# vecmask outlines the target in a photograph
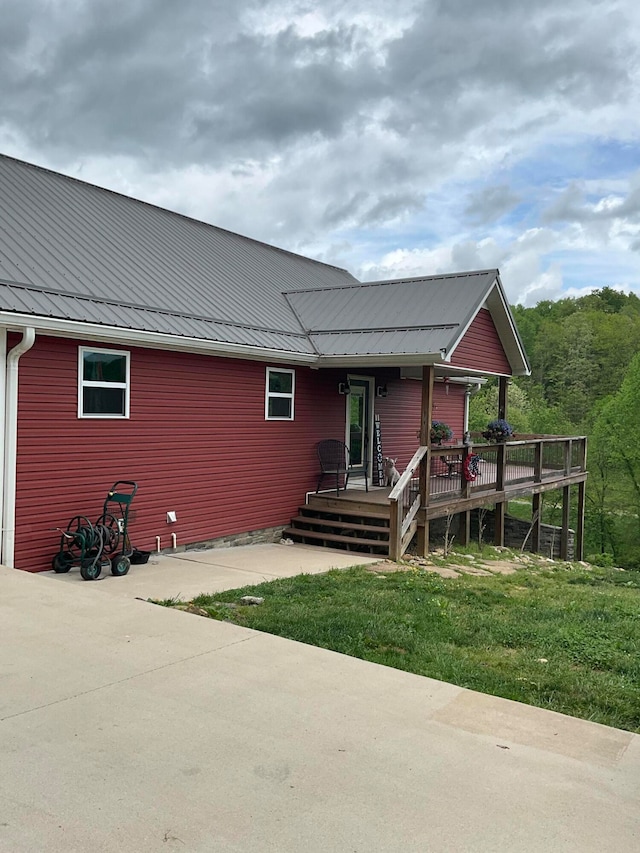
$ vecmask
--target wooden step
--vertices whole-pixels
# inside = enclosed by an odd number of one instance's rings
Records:
[[[355,523],[315,516],[307,515],[299,515],[291,519],[291,525],[295,527],[299,524],[311,525],[313,527],[326,527],[337,528],[367,533],[379,533],[388,538],[389,532],[389,525],[374,525],[363,523]]]
[[[312,495],[305,506],[305,509],[347,516],[353,516],[361,518],[380,518],[388,521],[389,517],[389,507],[385,505],[361,502],[356,502],[333,498],[324,498],[320,496]]]
[[[322,543],[328,545],[332,543],[350,546],[353,548],[375,548],[388,554],[388,542],[384,540],[367,539],[336,534],[315,531],[289,527],[283,530],[283,537],[300,540],[314,540]]]

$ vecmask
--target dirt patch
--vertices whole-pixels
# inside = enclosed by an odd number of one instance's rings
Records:
[[[514,574],[517,570],[516,566],[511,562],[502,560],[500,561],[493,561],[482,564],[483,568],[488,570],[488,573],[502,574],[505,575]],[[518,564],[518,568],[524,568],[525,566]]]
[[[412,567],[407,565],[385,560],[378,563],[368,564],[364,567],[366,572],[369,572],[373,574],[384,574],[409,571]]]
[[[425,565],[421,566],[422,570],[435,573],[444,578],[459,578],[459,571],[464,571],[463,567],[455,566],[446,566]]]
[[[472,575],[477,576],[491,576],[493,572],[486,570],[490,567],[482,567],[474,565],[459,566],[455,565],[454,568],[464,574]]]

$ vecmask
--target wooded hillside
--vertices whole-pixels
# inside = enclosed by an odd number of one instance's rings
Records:
[[[541,302],[531,309],[517,305],[513,310],[532,368],[531,377],[515,379],[510,388],[508,419],[517,433],[586,434],[589,438],[585,553],[595,561],[640,569],[640,299],[633,294],[626,295],[607,287],[583,297]],[[470,429],[483,429],[497,412],[497,387],[489,384],[472,399]],[[554,521],[554,494],[546,497],[546,520]]]

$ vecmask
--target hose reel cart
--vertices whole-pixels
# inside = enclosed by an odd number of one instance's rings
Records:
[[[72,518],[65,531],[59,528],[61,535],[59,552],[53,557],[52,568],[57,573],[66,573],[74,566],[79,566],[81,575],[84,580],[96,580],[103,570],[109,569],[114,576],[125,576],[130,568],[133,549],[128,533],[128,524],[130,507],[138,487],[134,481],[117,481],[108,493],[103,505],[103,511],[93,525],[88,517],[79,515]]]

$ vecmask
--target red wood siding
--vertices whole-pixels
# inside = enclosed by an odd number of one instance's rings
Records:
[[[152,551],[157,534],[162,537],[162,547],[170,547],[170,533],[175,532],[180,545],[287,523],[307,491],[315,489],[317,473],[316,442],[324,438],[345,436],[345,398],[337,393],[336,373],[296,367],[295,421],[264,421],[265,367],[264,363],[131,348],[131,416],[129,420],[77,419],[77,362],[79,341],[38,337],[34,348],[20,358],[16,538],[16,567],[32,571],[47,570],[60,538],[51,528],[66,526],[71,517],[79,513],[96,520],[109,487],[118,479],[137,480],[140,488],[132,507],[130,531],[134,546]],[[166,511],[175,510],[178,523],[167,525]]]
[[[491,315],[487,309],[481,309],[475,318],[452,356],[451,363],[457,367],[465,367],[476,370],[484,370],[491,373],[511,375],[512,371]]]
[[[436,382],[434,388],[433,419],[447,423],[453,430],[452,442],[461,443],[464,435],[464,398],[465,386],[460,385],[449,382]]]
[[[420,426],[421,398],[421,382],[413,379],[397,380],[387,383],[388,397],[375,399],[375,410],[380,416],[382,440],[382,451],[385,456],[398,457],[397,467],[400,471],[404,470],[418,447],[418,434]],[[433,420],[440,420],[450,425],[454,432],[454,440],[461,441],[463,436],[464,412],[464,387],[453,383],[436,382],[434,388]]]
[[[288,523],[306,492],[315,489],[318,468],[314,444],[324,438],[345,436],[345,399],[336,390],[345,373],[296,368],[295,421],[264,421],[265,363],[132,348],[130,420],[77,419],[77,348],[85,342],[38,336],[34,348],[21,357],[20,370],[16,526],[16,567],[32,571],[48,570],[60,539],[53,528],[66,526],[73,515],[82,514],[97,519],[109,487],[118,479],[135,479],[140,487],[132,508],[130,530],[132,541],[139,548],[153,551],[158,534],[163,548],[170,547],[173,531],[181,545]],[[421,382],[384,376],[389,397],[375,399],[374,407],[381,417],[384,454],[398,457],[398,467],[404,468],[417,448],[421,398]],[[435,383],[434,418],[449,422],[458,438],[462,436],[464,389],[458,385]],[[176,511],[178,523],[167,525],[166,512]]]

